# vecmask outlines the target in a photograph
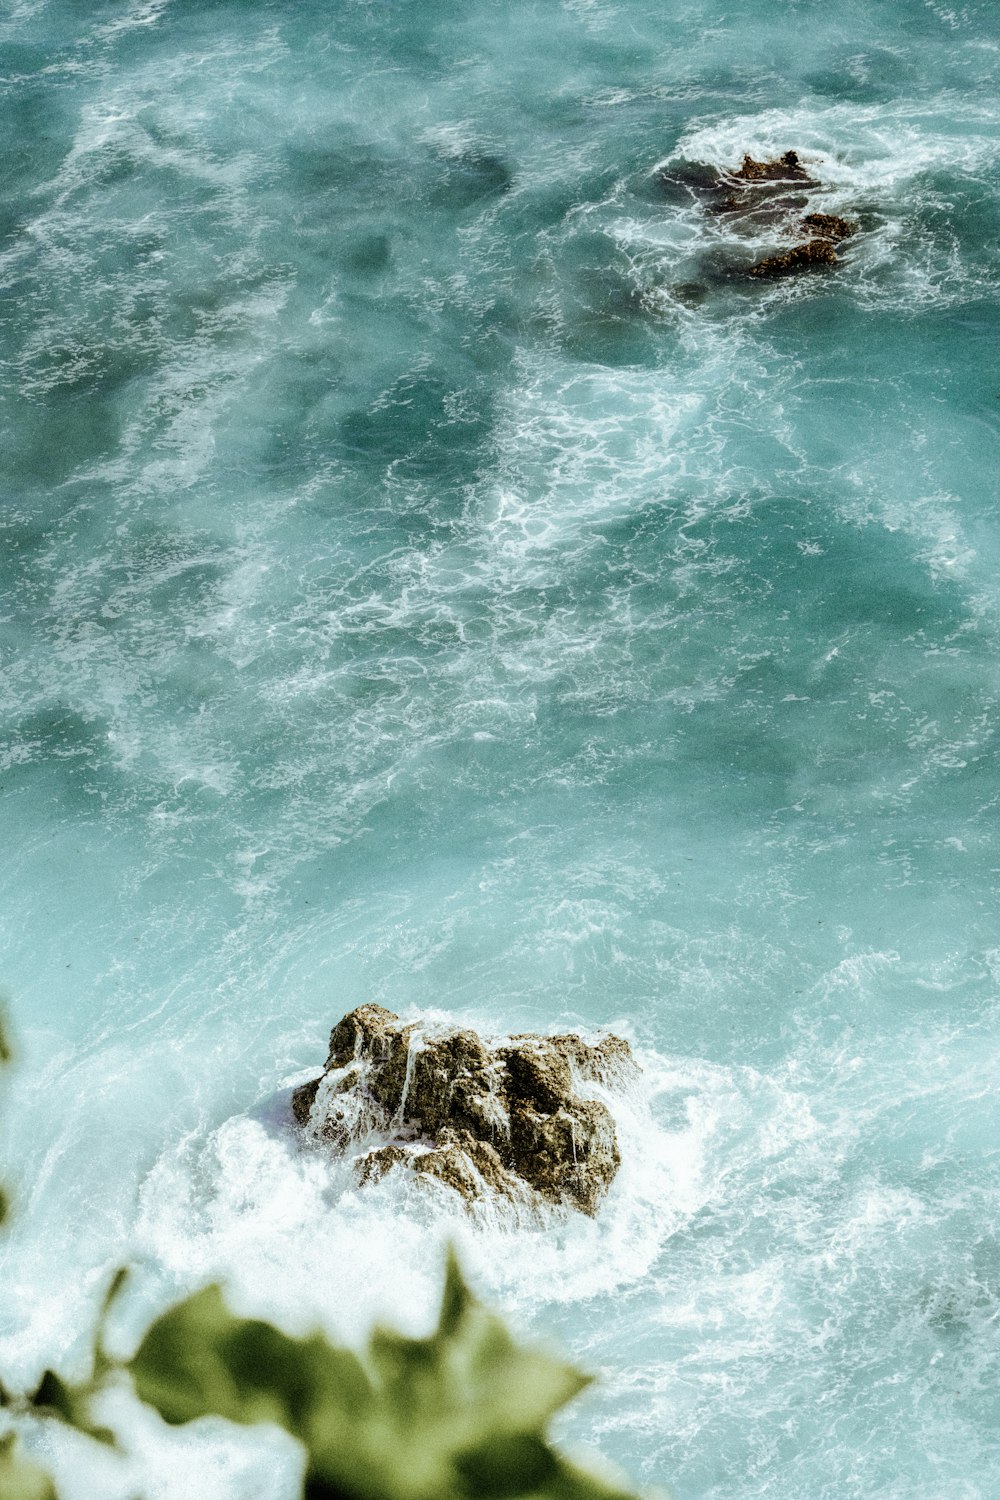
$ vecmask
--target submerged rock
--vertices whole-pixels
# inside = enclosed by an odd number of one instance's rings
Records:
[[[858,231],[858,225],[836,215],[820,213],[811,213],[802,219],[802,226],[814,232],[820,237],[834,241],[839,241],[850,237]]]
[[[659,171],[658,178],[660,189],[670,197],[692,197],[702,202],[708,213],[741,220],[766,218],[803,209],[809,202],[805,192],[819,185],[803,165],[795,151],[789,151],[774,160],[758,161],[746,153],[738,169],[719,168],[701,163],[685,162]]]
[[[704,282],[684,282],[671,289],[677,300],[690,305],[702,301],[711,287],[735,281],[778,279],[839,264],[835,245],[858,233],[859,225],[833,213],[807,212],[812,190],[822,187],[793,149],[773,158],[759,161],[746,152],[737,170],[686,163],[660,173],[660,186],[670,194],[683,190],[700,199],[707,214],[724,219],[731,231],[757,239],[768,233],[784,238],[795,234],[799,242],[762,257],[748,267],[729,257],[721,266],[711,264],[711,257],[703,257]]]
[[[802,192],[819,185],[802,164],[796,152],[791,150],[772,160],[758,161],[746,153],[738,170],[725,170],[719,173],[719,185],[725,194],[711,205],[711,212],[740,220],[748,230],[803,209],[808,201]]]
[[[832,241],[825,239],[816,239],[795,246],[786,251],[765,257],[750,267],[747,274],[753,277],[776,279],[808,269],[837,264],[838,260]]]
[[[603,1101],[586,1095],[587,1083],[613,1085],[638,1071],[627,1041],[611,1034],[594,1044],[574,1035],[548,1037],[528,1034],[487,1041],[470,1029],[439,1030],[404,1024],[392,1012],[371,1003],[353,1010],[334,1027],[324,1074],[294,1091],[291,1105],[296,1121],[314,1138],[353,1158],[359,1183],[373,1182],[399,1167],[436,1179],[471,1201],[491,1192],[528,1206],[539,1199],[594,1215],[619,1168],[620,1155],[613,1118]]]

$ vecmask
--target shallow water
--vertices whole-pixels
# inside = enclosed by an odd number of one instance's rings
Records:
[[[991,1500],[1000,1486],[1000,1176],[997,718],[1000,690],[998,23],[993,5],[796,0],[746,6],[561,3],[97,3],[19,0],[0,16],[3,503],[0,509],[0,789],[4,836],[2,977],[21,1047],[9,1132],[19,1217],[1,1255],[0,1362],[12,1382],[77,1364],[107,1271],[126,1257],[140,1266],[121,1340],[173,1295],[222,1274],[242,1307],[357,1338],[375,1315],[425,1327],[438,1292],[438,1244],[455,1233],[477,1286],[526,1330],[556,1338],[603,1379],[563,1429],[683,1500]],[[281,1090],[322,1062],[330,1024],[362,999],[498,1031],[612,1026],[629,1034],[646,1062],[643,1089],[619,1105],[626,1164],[600,1219],[542,1231],[452,1220],[390,1182],[362,1195],[284,1133]],[[659,170],[799,150],[821,183],[809,205],[862,223],[833,273],[764,286],[721,274],[766,250],[659,182]],[[291,1496],[295,1461],[268,1438],[177,1437],[126,1411],[132,1459],[95,1467],[52,1453],[67,1498]]]

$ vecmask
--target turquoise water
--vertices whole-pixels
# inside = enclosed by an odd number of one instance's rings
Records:
[[[11,0],[0,16],[2,472],[0,614],[3,980],[22,1051],[8,1129],[19,1218],[0,1256],[0,1363],[11,1381],[76,1368],[108,1269],[129,1257],[139,1268],[121,1340],[170,1297],[221,1274],[242,1308],[357,1338],[375,1315],[425,1327],[437,1294],[438,1245],[454,1233],[476,1285],[526,1331],[556,1339],[602,1379],[563,1432],[686,1500],[992,1500],[1000,1490],[1000,847],[1000,517],[999,513],[1000,26],[994,4],[785,0],[768,5],[412,0],[339,3]],[[442,1217],[389,1181],[359,1196],[334,1168],[297,1154],[282,1127],[282,1089],[322,1063],[329,1026],[363,999],[502,1031],[611,1025],[630,1034],[646,1065],[642,1089],[617,1106],[626,1164],[600,1220],[532,1231]],[[812,206],[862,223],[835,273],[767,286],[724,276],[752,247],[659,172],[795,149],[815,166]],[[130,1457],[93,1465],[39,1437],[69,1499],[280,1500],[295,1493],[294,1458],[270,1436],[172,1435],[122,1406]]]

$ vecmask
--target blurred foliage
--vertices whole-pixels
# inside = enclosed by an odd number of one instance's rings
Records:
[[[10,1432],[0,1437],[0,1500],[58,1500],[51,1480],[44,1470],[25,1457],[20,1451],[16,1433]],[[10,1062],[12,1056],[1,1013],[0,1015],[0,1067]],[[4,1192],[0,1187],[0,1224],[7,1217],[8,1201]],[[12,1405],[12,1398],[0,1383],[0,1406]]]
[[[49,1370],[32,1394],[14,1398],[0,1383],[0,1405],[16,1415],[55,1418],[102,1442],[115,1443],[114,1435],[91,1420],[91,1399],[109,1381],[131,1377],[138,1396],[175,1425],[214,1415],[241,1424],[275,1422],[299,1440],[306,1454],[303,1500],[633,1500],[625,1490],[568,1462],[547,1440],[551,1417],[588,1384],[590,1379],[545,1351],[518,1346],[501,1320],[484,1308],[466,1286],[454,1254],[449,1254],[441,1312],[435,1332],[420,1340],[378,1327],[360,1354],[335,1346],[319,1333],[298,1340],[262,1321],[237,1317],[228,1309],[218,1286],[208,1287],[167,1312],[152,1325],[133,1359],[124,1365],[107,1354],[104,1335],[106,1316],[126,1277],[117,1272],[100,1311],[91,1378],[74,1387]],[[0,1500],[58,1500],[49,1475],[19,1452],[15,1433],[0,1437]],[[0,1066],[11,1056],[0,1016]],[[0,1221],[6,1213],[6,1200],[0,1192]]]
[[[153,1325],[130,1366],[138,1394],[172,1424],[215,1413],[241,1423],[275,1421],[299,1439],[308,1454],[305,1493],[309,1500],[470,1500],[474,1497],[536,1497],[554,1500],[619,1500],[624,1492],[569,1464],[547,1441],[546,1429],[553,1414],[588,1384],[588,1378],[545,1352],[518,1347],[502,1322],[472,1297],[451,1254],[438,1326],[429,1338],[415,1339],[377,1328],[362,1355],[334,1347],[321,1334],[296,1340],[260,1321],[236,1318],[227,1308],[218,1287],[209,1287],[167,1313]]]
[[[16,1436],[12,1433],[0,1439],[0,1497],[4,1500],[57,1500],[56,1493],[49,1477],[44,1470],[28,1460],[19,1452]]]

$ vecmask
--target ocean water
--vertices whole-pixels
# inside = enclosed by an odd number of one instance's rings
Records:
[[[124,1349],[156,1309],[215,1276],[241,1309],[355,1340],[379,1316],[421,1330],[434,1313],[444,1240],[456,1238],[472,1282],[528,1336],[552,1339],[601,1378],[560,1432],[682,1500],[987,1500],[1000,1493],[1000,369],[1000,20],[993,0],[753,0],[746,4],[641,0],[296,0],[9,0],[0,13],[2,500],[0,507],[0,975],[21,1052],[7,1107],[8,1178],[20,1212],[0,1251],[0,1370],[16,1386],[49,1365],[76,1374],[109,1270],[127,1259],[137,1268],[116,1336]],[[331,1024],[362,1000],[495,1031],[617,1028],[644,1061],[642,1084],[616,1103],[625,1165],[599,1219],[521,1229],[497,1215],[471,1222],[389,1180],[360,1194],[336,1166],[298,1152],[285,1124],[288,1087],[321,1065]],[[124,1458],[34,1433],[68,1500],[291,1500],[297,1458],[273,1433],[171,1432],[118,1397]],[[663,176],[798,149],[818,180],[808,205],[860,223],[836,271],[770,285],[730,275],[775,242],[745,238]]]

